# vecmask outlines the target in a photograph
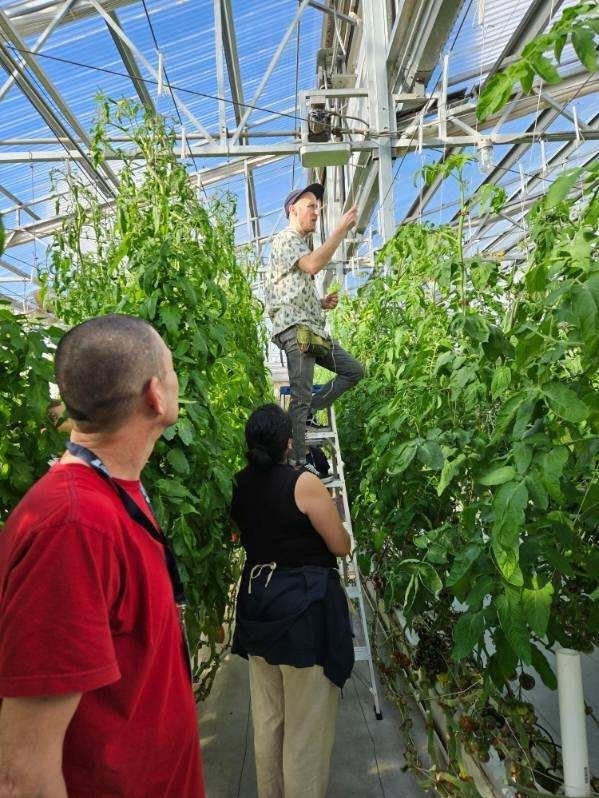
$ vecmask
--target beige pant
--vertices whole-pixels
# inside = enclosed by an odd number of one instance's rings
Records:
[[[334,738],[339,689],[324,676],[322,666],[302,668],[269,665],[262,657],[249,656],[250,683],[258,793],[259,798],[324,798],[328,784],[330,759]]]

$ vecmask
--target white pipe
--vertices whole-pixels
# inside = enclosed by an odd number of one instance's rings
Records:
[[[162,52],[158,52],[158,59],[157,82],[157,95],[160,96],[163,94],[164,66],[164,57]]]
[[[590,794],[587,734],[580,657],[578,652],[567,649],[559,649],[556,655],[563,766],[565,795],[581,798]]]
[[[577,110],[575,105],[572,105],[572,111],[574,123],[575,131],[575,139],[577,146],[580,144],[581,138]]]

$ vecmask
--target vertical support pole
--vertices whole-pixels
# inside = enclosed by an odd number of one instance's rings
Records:
[[[368,79],[370,118],[370,127],[379,134],[378,143],[378,191],[381,220],[380,233],[384,244],[391,237],[395,229],[392,165],[391,133],[395,131],[395,113],[388,83],[386,58],[388,34],[387,25],[387,12],[385,0],[363,0],[363,13],[365,60],[368,70]]]
[[[573,103],[572,108],[573,119],[575,130],[575,138],[576,146],[579,146],[581,141],[580,129],[579,124],[577,110],[575,105]]]
[[[246,221],[249,241],[251,242],[255,239],[251,215],[250,190],[250,173],[247,158],[244,161],[245,190],[246,212]],[[215,0],[218,4],[219,0]]]
[[[448,69],[449,55],[445,54],[443,57],[442,82],[441,91],[438,100],[438,119],[439,137],[443,143],[445,142],[447,137],[447,101],[448,79]]]
[[[220,99],[218,100],[219,120],[219,128],[221,144],[226,145],[227,137],[225,98],[225,81],[224,50],[222,16],[221,0],[214,0],[215,43],[216,61],[217,92]]]
[[[158,51],[158,58],[157,81],[157,96],[161,96],[164,92],[164,57],[162,53]]]
[[[580,653],[569,649],[559,649],[556,653],[561,736],[565,795],[580,798],[590,795],[590,790],[587,735],[580,658]]]

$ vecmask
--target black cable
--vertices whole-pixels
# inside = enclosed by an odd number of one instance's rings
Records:
[[[162,67],[171,98],[174,106],[179,123],[183,131],[184,126],[177,102],[168,75],[166,68],[163,63],[163,67]],[[142,0],[143,9],[150,29],[152,38],[157,52],[161,52],[154,29],[146,4],[146,0]],[[190,149],[189,153],[194,166],[195,171],[198,172],[198,167],[194,156]],[[206,191],[203,185],[201,187],[205,197],[208,199]],[[185,156],[185,152],[182,152],[182,156]]]
[[[237,793],[235,798],[239,798],[241,791],[241,787],[243,774],[247,755],[249,736],[250,713],[251,703],[251,697],[248,700],[248,708],[246,724],[245,738],[244,751],[242,763],[239,777]]]
[[[266,112],[272,115],[295,120],[302,122],[303,118],[294,114],[278,111],[265,107],[237,101],[232,99],[175,85],[168,84],[168,88],[183,93],[198,97],[220,101],[244,108]],[[14,52],[34,55],[38,58],[43,58],[65,64],[123,78],[130,82],[131,78],[129,74],[103,67],[94,66],[73,60],[17,47],[13,44],[7,41],[6,46]],[[158,81],[151,78],[139,77],[134,80],[153,86],[158,86]]]
[[[58,106],[35,74],[23,61],[22,66],[23,75],[25,75],[25,67],[27,67],[27,76],[29,80],[34,86],[39,94],[43,99],[59,120],[63,120],[61,124],[65,126],[65,132],[75,141],[74,131],[73,126],[63,111]],[[37,53],[25,50],[21,51],[12,45],[9,39],[0,31],[0,35],[4,41],[4,46],[16,52],[24,52],[37,55]],[[111,177],[108,173],[103,174],[96,168],[97,173],[99,178],[103,180],[107,187],[113,181]],[[67,156],[70,156],[69,143],[60,141],[61,136],[56,135],[57,143],[64,149]],[[75,145],[85,157],[85,154],[80,146],[75,143]],[[75,162],[78,168],[85,173],[80,163]],[[50,125],[42,118],[45,124],[51,129]],[[67,128],[71,130],[70,135]],[[102,191],[106,194],[106,190]],[[95,184],[98,187],[97,181]]]

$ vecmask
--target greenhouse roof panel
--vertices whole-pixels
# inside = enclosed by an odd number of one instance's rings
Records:
[[[303,0],[302,4],[285,0],[222,0],[223,49],[215,47],[214,3],[191,0],[88,0],[51,2],[47,0],[0,0],[1,47],[11,59],[28,59],[21,76],[35,96],[36,103],[25,96],[22,82],[7,90],[0,116],[0,211],[6,214],[7,228],[20,228],[3,260],[32,260],[32,229],[38,242],[52,232],[54,175],[74,155],[70,168],[80,170],[108,196],[118,180],[118,162],[96,171],[85,160],[86,143],[96,113],[96,95],[137,98],[171,118],[179,136],[183,126],[187,142],[185,162],[190,173],[205,170],[207,193],[229,190],[238,197],[238,242],[260,238],[266,256],[269,236],[286,222],[279,209],[282,198],[293,186],[311,178],[295,156],[279,147],[294,144],[306,108],[299,108],[298,90],[318,91],[318,75],[344,61],[342,86],[368,85],[368,59],[364,60],[365,9],[380,0]],[[497,68],[500,58],[509,60],[533,36],[547,28],[575,0],[470,0],[452,4],[453,12],[435,21],[436,10],[450,7],[446,0],[410,16],[408,35],[403,37],[412,68],[418,73],[419,57],[430,75],[428,90],[441,88],[444,55],[448,55],[448,91],[465,90],[452,101],[464,122],[487,135],[475,119],[473,90]],[[520,171],[531,180],[542,167],[540,138],[545,135],[565,138],[572,133],[573,97],[580,124],[592,133],[596,125],[597,79],[580,74],[580,64],[569,45],[562,55],[563,86],[538,85],[544,97],[517,98],[491,123],[496,133],[515,136],[514,142],[495,144],[493,171],[484,174],[474,162],[467,170],[471,190],[486,180],[506,185],[515,198],[521,190]],[[456,192],[449,181],[428,190],[415,175],[419,168],[448,154],[453,147],[426,146],[421,155],[413,151],[420,106],[407,104],[401,125],[412,134],[411,152],[399,149],[392,165],[393,219],[398,224],[405,216],[450,221],[455,214]],[[252,145],[248,176],[235,163],[238,155],[223,150],[218,157],[202,155],[207,134],[213,151],[220,149],[220,95],[222,95],[229,144],[242,116],[250,134],[238,142]],[[567,141],[547,141],[543,146],[549,179],[560,167],[597,150],[593,140],[578,148]],[[375,230],[373,245],[380,243],[378,201],[370,196],[363,240],[356,240],[361,252]],[[389,39],[397,13],[411,13],[411,6],[387,2]],[[156,89],[160,52],[165,71],[163,83],[173,85],[174,101],[166,85],[160,95]],[[356,143],[363,142],[362,122],[347,119]],[[217,79],[220,55],[224,72],[224,86]],[[518,137],[528,129],[533,138],[518,143]],[[360,102],[358,117],[368,114],[367,104]],[[291,23],[303,7],[298,30]],[[366,200],[361,189],[347,196]],[[270,70],[276,51],[281,52],[276,66]],[[436,119],[435,106],[429,110],[429,121]],[[363,178],[373,170],[362,163]]]

